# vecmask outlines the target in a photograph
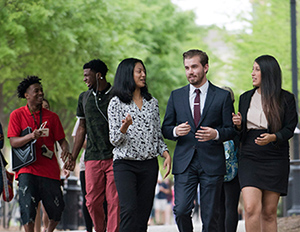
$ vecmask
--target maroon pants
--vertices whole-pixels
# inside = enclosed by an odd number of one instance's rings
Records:
[[[112,164],[113,164],[112,158],[108,160],[100,160],[86,161],[85,164],[86,168],[85,172],[86,188],[86,204],[94,224],[94,228],[96,232],[105,232],[106,227],[104,210],[103,206],[104,198],[106,198],[107,204],[107,232],[119,232],[120,215],[119,200],[116,187],[114,180],[114,176]]]

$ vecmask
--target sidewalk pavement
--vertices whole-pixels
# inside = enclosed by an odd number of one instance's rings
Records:
[[[178,232],[177,226],[175,224],[173,225],[163,225],[157,226],[159,225],[153,225],[148,227],[148,232]],[[238,227],[237,232],[245,232],[245,224],[244,220],[240,220],[238,224]],[[7,229],[5,229],[1,228],[0,232],[24,232],[24,228],[23,227],[20,231],[18,228],[11,229],[13,228]],[[202,226],[201,222],[194,222],[194,231],[197,232],[201,232],[202,230]],[[85,232],[85,230],[67,230],[69,231],[65,231],[66,232]],[[60,230],[59,230],[56,229],[55,232],[65,232]]]
[[[148,226],[148,232],[178,232],[178,229],[176,225],[175,224],[173,225],[156,225]],[[238,223],[238,225],[237,232],[245,232],[245,224],[244,220],[240,220]],[[200,222],[194,222],[194,231],[197,232],[201,232],[202,230],[202,223]],[[86,232],[84,231],[71,231],[74,232]],[[59,232],[58,230],[57,232]]]
[[[153,225],[148,227],[148,232],[178,232],[177,226],[175,224],[173,225]],[[244,220],[240,220],[238,224],[237,232],[245,232],[245,224]],[[202,230],[202,223],[200,222],[196,223],[194,223],[194,231],[197,232],[201,232]],[[69,231],[72,232],[86,232],[84,231]],[[59,232],[58,230],[57,232]]]
[[[148,227],[148,232],[178,232],[177,226],[175,225],[167,225],[157,226],[153,225]],[[245,224],[244,220],[240,220],[238,224],[237,232],[245,232]],[[201,222],[197,222],[199,223],[194,223],[194,231],[197,232],[201,232],[202,230],[202,226]]]

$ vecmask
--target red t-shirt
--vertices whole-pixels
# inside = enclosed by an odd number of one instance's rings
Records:
[[[22,173],[29,173],[35,175],[49,178],[53,179],[60,180],[60,169],[56,157],[54,147],[55,142],[65,138],[64,131],[58,116],[53,112],[43,108],[42,111],[42,123],[47,122],[44,128],[49,132],[45,137],[41,137],[37,140],[35,144],[36,148],[36,161],[29,165],[20,169],[16,173],[16,178],[18,178],[18,175]],[[36,130],[40,123],[40,111],[33,113],[34,119],[27,105],[15,110],[11,113],[7,132],[8,138],[13,137],[19,137],[22,131],[28,126],[32,128],[32,132],[35,128]],[[46,145],[48,149],[54,152],[52,159],[50,159],[42,155],[41,145]]]

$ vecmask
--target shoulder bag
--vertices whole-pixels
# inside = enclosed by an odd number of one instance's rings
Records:
[[[12,169],[13,171],[17,171],[21,168],[29,165],[36,161],[36,155],[35,144],[36,140],[32,140],[23,146],[18,148],[16,148],[12,147]],[[22,136],[21,137],[26,135],[32,133],[32,131],[31,127],[27,127],[27,128],[23,130],[20,136]]]

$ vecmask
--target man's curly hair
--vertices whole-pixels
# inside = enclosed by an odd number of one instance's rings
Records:
[[[30,85],[37,83],[41,85],[41,79],[39,77],[35,76],[27,76],[27,78],[24,78],[24,80],[20,82],[17,88],[18,97],[21,98],[25,98],[25,95],[26,91]]]

